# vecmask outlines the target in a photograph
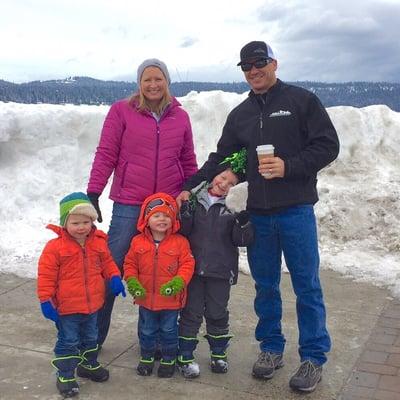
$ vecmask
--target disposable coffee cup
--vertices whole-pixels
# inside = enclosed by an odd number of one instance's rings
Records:
[[[263,159],[271,157],[274,157],[274,146],[271,144],[267,144],[265,145],[260,145],[256,147],[256,149],[259,162],[260,161]],[[263,176],[269,176],[272,174],[268,173],[264,173]]]

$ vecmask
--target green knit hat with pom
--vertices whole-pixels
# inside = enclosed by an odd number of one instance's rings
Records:
[[[81,192],[75,192],[70,194],[63,198],[60,202],[60,225],[65,226],[68,216],[72,214],[77,214],[84,215],[90,217],[94,221],[99,217],[94,207],[85,193]]]

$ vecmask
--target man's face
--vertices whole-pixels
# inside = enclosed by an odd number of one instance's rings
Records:
[[[250,70],[244,72],[245,77],[247,81],[253,90],[255,94],[264,93],[270,89],[276,82],[276,76],[275,72],[277,68],[277,60],[271,60],[268,64],[261,68],[257,68],[254,64],[252,65]],[[255,59],[246,60],[246,63],[251,64],[255,62],[257,61],[256,57]]]

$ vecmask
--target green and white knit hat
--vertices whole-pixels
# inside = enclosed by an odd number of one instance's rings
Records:
[[[63,198],[60,202],[60,225],[65,226],[68,216],[72,214],[77,214],[84,215],[90,217],[94,221],[99,217],[94,207],[87,196],[87,195],[82,192],[75,192],[70,194]]]

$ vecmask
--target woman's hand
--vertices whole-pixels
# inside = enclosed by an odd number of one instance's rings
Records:
[[[183,191],[177,196],[176,201],[179,208],[180,208],[183,201],[188,201],[191,193],[189,192],[191,191]]]

